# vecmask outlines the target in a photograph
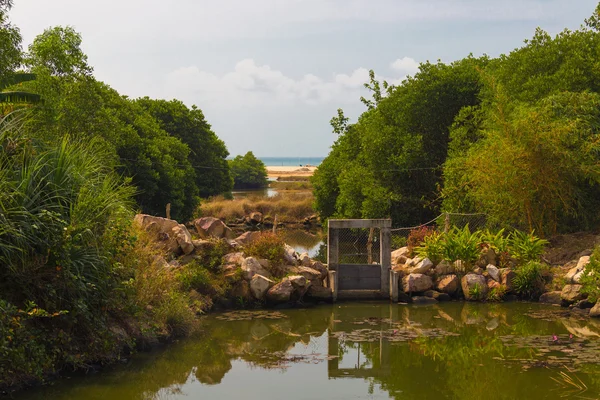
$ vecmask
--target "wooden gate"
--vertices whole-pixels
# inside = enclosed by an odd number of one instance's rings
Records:
[[[328,281],[328,285],[332,288],[334,300],[338,298],[359,298],[363,299],[390,298],[396,302],[398,297],[398,284],[397,275],[391,271],[391,246],[390,239],[391,219],[375,219],[367,220],[348,219],[344,220],[328,220],[328,268],[330,272]],[[363,263],[350,263],[340,260],[340,231],[346,229],[379,229],[378,243],[379,247],[378,262],[373,262],[370,253],[369,263],[365,264],[363,259]]]

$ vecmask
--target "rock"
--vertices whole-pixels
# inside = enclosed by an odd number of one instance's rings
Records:
[[[266,297],[270,302],[277,303],[285,303],[290,301],[292,293],[294,292],[294,288],[292,284],[289,280],[284,280],[270,288],[267,292]]]
[[[328,269],[319,261],[313,261],[310,267],[315,270],[319,271],[321,280],[325,279],[328,275]]]
[[[596,318],[600,317],[600,300],[598,301],[597,301],[594,307],[592,307],[589,313],[589,316],[592,317]]]
[[[408,267],[414,267],[418,265],[422,260],[420,257],[414,257],[416,258],[408,259],[407,260],[405,264]]]
[[[409,253],[410,255],[410,251],[407,246],[400,248],[391,252],[391,261],[392,265],[404,264],[408,258]]]
[[[230,295],[234,298],[238,298],[249,299],[251,296],[250,286],[247,281],[243,280],[241,280],[236,283],[231,290]]]
[[[247,280],[251,280],[255,274],[258,274],[270,278],[271,274],[265,269],[263,267],[254,257],[248,257],[241,263],[241,268],[244,272],[244,278]]]
[[[501,285],[499,282],[498,282],[492,279],[488,279],[487,282],[488,290],[491,291],[492,289],[496,289],[502,286]]]
[[[309,288],[307,287],[311,285],[310,281],[303,276],[301,275],[292,275],[294,276],[289,276],[285,278],[285,280],[289,280],[295,288],[300,289]]]
[[[422,296],[413,296],[412,299],[412,303],[414,304],[421,305],[425,305],[436,304],[439,302],[435,299],[430,297]]]
[[[539,299],[540,304],[541,303],[545,303],[549,304],[560,305],[562,301],[561,300],[561,291],[553,291],[551,292],[547,292],[541,295]]]
[[[263,214],[259,212],[254,212],[250,214],[249,217],[250,222],[254,224],[258,224],[262,223],[263,219]]]
[[[582,300],[585,296],[582,292],[581,294],[582,285],[578,284],[568,284],[563,287],[561,294],[561,298],[566,304],[571,304],[579,300]]]
[[[236,252],[234,253],[229,253],[224,256],[223,255],[223,260],[224,264],[232,264],[241,265],[243,262],[245,258],[242,252]]]
[[[493,279],[497,282],[499,282],[501,281],[500,272],[498,268],[494,265],[490,264],[488,264],[486,268],[486,270],[492,279]]]
[[[193,238],[192,243],[197,251],[203,251],[209,249],[213,246],[213,242],[206,240],[198,239],[194,239]]]
[[[172,228],[172,232],[179,246],[185,255],[191,254],[195,250],[195,246],[193,244],[191,235],[187,229],[182,223]]]
[[[202,217],[204,218],[199,218],[193,221],[193,224],[196,229],[199,236],[203,239],[211,237],[220,238],[225,238],[232,239],[234,236],[232,230],[220,220],[216,218],[212,217]]]
[[[514,290],[514,284],[513,282],[516,277],[516,273],[512,270],[508,268],[503,268],[498,271],[500,271],[501,283],[507,288],[507,292],[510,292]]]
[[[323,301],[331,301],[332,299],[332,292],[331,288],[320,286],[311,285],[308,289],[306,295],[310,298]]]
[[[429,276],[422,274],[410,274],[404,277],[402,281],[402,287],[404,292],[408,293],[419,292],[423,292],[431,289],[433,285],[432,280]]]
[[[568,272],[565,276],[566,281],[570,283],[579,283],[585,269],[585,267],[590,261],[590,256],[581,256],[576,266],[568,271]]]
[[[309,281],[320,281],[322,280],[321,275],[322,277],[321,272],[318,271],[314,269],[308,267],[300,266],[298,267],[295,266],[288,268],[288,273],[291,273],[295,275],[300,275],[304,277]]]
[[[257,240],[261,237],[261,232],[255,231],[248,231],[246,232],[234,239],[239,244],[243,246],[249,245]]]
[[[489,248],[484,252],[482,256],[485,261],[485,265],[490,265],[496,266],[497,260],[495,251],[491,248]],[[497,282],[499,280],[495,278],[494,278]]]
[[[299,259],[302,265],[306,267],[310,267],[311,263],[311,260],[307,253],[304,253],[300,255]]]
[[[452,274],[455,272],[454,266],[446,260],[442,260],[435,268],[435,271],[438,276]]]
[[[479,300],[484,299],[487,294],[488,288],[485,278],[481,275],[470,273],[462,277],[461,284],[464,296],[468,300]],[[476,295],[476,290],[478,292]]]
[[[275,283],[271,280],[259,274],[255,274],[252,278],[250,282],[250,290],[254,298],[258,300],[262,300],[267,292]]]
[[[438,278],[435,286],[438,291],[452,295],[456,293],[459,287],[460,283],[458,276],[453,274],[449,274],[451,275],[446,275]]]
[[[595,303],[593,303],[587,300],[586,298],[575,303],[574,306],[580,309],[590,309],[594,307]]]
[[[402,291],[399,291],[398,296],[398,302],[401,303],[412,303],[412,298],[407,294]]]
[[[285,248],[284,257],[287,263],[293,265],[297,265],[298,261],[298,255],[294,248],[286,244],[285,243]]]
[[[429,258],[426,258],[421,261],[413,268],[412,268],[410,272],[412,273],[419,274],[424,274],[428,272],[433,266],[433,264]]]
[[[477,267],[473,269],[472,273],[479,275],[483,275],[484,270],[482,268],[478,267]]]
[[[134,218],[134,223],[136,223],[143,229],[147,231],[155,242],[159,243],[162,248],[169,252],[178,252],[180,248],[179,244],[173,233],[173,229],[179,225],[177,221],[160,217],[151,216],[146,214],[137,214]]]
[[[446,293],[441,293],[433,290],[429,290],[425,292],[424,291],[424,296],[432,298],[440,302],[445,301],[450,301],[451,297]]]

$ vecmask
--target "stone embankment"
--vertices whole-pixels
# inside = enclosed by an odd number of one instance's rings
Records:
[[[142,214],[138,214],[134,220],[150,234],[159,247],[173,259],[170,263],[164,262],[165,268],[179,268],[192,261],[201,258],[201,253],[212,246],[215,239],[222,239],[229,245],[231,252],[225,255],[218,271],[225,277],[241,276],[242,280],[238,282],[234,291],[236,296],[248,301],[274,305],[285,303],[295,303],[303,301],[332,301],[332,290],[324,285],[329,271],[321,262],[310,259],[307,253],[299,254],[290,245],[285,245],[284,257],[285,265],[272,265],[269,260],[250,257],[245,254],[244,248],[258,239],[262,233],[250,231],[236,237],[231,229],[219,219],[210,217],[199,218],[192,223],[199,239],[195,239],[185,226],[169,219]],[[259,218],[258,214],[254,216],[255,220]]]
[[[482,255],[473,268],[466,268],[460,260],[452,263],[444,260],[436,265],[428,259],[410,258],[410,251],[406,246],[392,252],[392,258],[393,270],[400,274],[400,283],[401,301],[410,303],[427,304],[456,299],[463,299],[471,301],[500,300],[513,300],[518,298],[515,289],[514,281],[516,274],[513,268],[500,268],[496,266],[497,258],[492,249]],[[568,263],[571,267],[563,278],[565,283],[562,290],[543,293],[539,298],[540,302],[557,305],[564,307],[576,307],[583,310],[589,310],[590,317],[600,317],[600,301],[595,303],[588,300],[586,295],[582,290],[581,279],[590,260],[590,256],[583,256],[576,260]],[[547,280],[552,281],[558,277],[549,276]]]

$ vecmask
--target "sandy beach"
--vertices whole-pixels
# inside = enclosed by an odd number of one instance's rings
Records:
[[[317,167],[310,167],[288,166],[266,166],[269,178],[287,177],[294,176],[312,176]]]

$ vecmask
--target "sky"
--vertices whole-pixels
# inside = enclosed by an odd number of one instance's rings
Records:
[[[368,70],[373,69],[379,78],[396,84],[417,71],[420,62],[433,61],[453,62],[470,54],[498,56],[519,47],[540,27],[554,35],[565,28],[577,29],[592,13],[599,0],[194,0],[16,0],[9,19],[21,29],[25,48],[47,27],[69,24],[82,34],[84,51],[96,77],[128,97],[176,98],[201,108],[216,134],[223,139],[232,155],[253,151],[255,155],[280,157],[325,156],[334,140],[329,121],[340,107],[354,122],[365,109],[359,98],[369,94],[363,86],[368,80]]]

